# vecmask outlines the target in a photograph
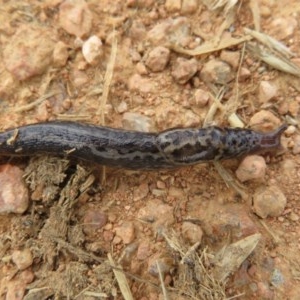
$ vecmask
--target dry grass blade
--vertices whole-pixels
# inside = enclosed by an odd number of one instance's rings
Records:
[[[164,278],[161,270],[160,265],[157,260],[156,263],[156,264],[158,272],[161,285],[161,286],[163,293],[164,300],[169,300],[168,294],[164,283]]]
[[[32,102],[26,105],[18,107],[19,108],[14,109],[14,112],[18,113],[30,110],[34,108],[41,103],[47,99],[60,93],[56,91],[55,91],[44,95]]]
[[[258,0],[250,0],[250,1],[249,5],[252,12],[254,25],[255,29],[255,30],[260,31],[260,14]]]
[[[247,200],[249,199],[249,195],[246,192],[242,185],[233,178],[230,173],[228,173],[224,167],[223,168],[222,164],[216,161],[213,161],[214,165],[219,174],[228,186],[232,188],[241,196],[243,200]]]
[[[238,0],[218,0],[212,1],[208,0],[203,0],[204,4],[211,10],[215,10],[224,7],[225,14],[226,12],[232,8],[237,4]]]
[[[107,102],[108,96],[113,75],[113,71],[115,63],[117,52],[118,45],[116,36],[114,31],[114,35],[112,45],[111,53],[107,67],[104,79],[104,82],[103,91],[99,107],[97,114],[100,115],[100,121],[101,125],[105,125],[104,114],[105,110],[105,106]]]
[[[110,253],[108,253],[108,258],[110,263],[113,268],[113,271],[119,286],[121,292],[125,300],[132,300],[134,299],[130,290],[125,274],[121,271],[120,270],[120,266],[116,265]]]
[[[227,246],[225,249],[221,249],[216,255],[214,261],[215,265],[214,270],[214,277],[221,281],[225,281],[228,276],[239,268],[239,267],[245,260],[253,251],[256,247],[261,237],[261,234],[254,234],[239,241]]]
[[[245,33],[248,35],[250,35],[258,41],[269,48],[269,49],[277,52],[285,57],[295,56],[286,46],[272,37],[268,35],[248,28],[244,28]]]
[[[260,59],[269,65],[276,69],[299,77],[300,75],[300,68],[296,64],[285,58],[280,58],[276,56],[273,54],[269,53],[265,50],[262,49],[258,46],[257,46],[249,44],[247,46],[247,50]]]
[[[168,233],[164,233],[164,237],[168,243],[170,247],[180,255],[181,259],[178,268],[178,276],[174,282],[174,289],[169,287],[169,291],[173,290],[179,299],[192,299],[215,300],[226,300],[225,287],[224,283],[217,280],[211,270],[210,258],[214,256],[207,253],[207,248],[203,249],[199,249],[199,242],[189,248],[186,245],[183,241],[178,238],[174,232],[169,235]]]
[[[223,87],[215,98],[211,93],[210,96],[214,101],[213,103],[210,107],[209,110],[206,115],[203,123],[203,127],[208,126],[213,123],[214,117],[218,109],[219,109],[222,111],[224,110],[224,106],[222,105],[221,100],[223,97],[225,93],[225,88]]]
[[[174,51],[178,53],[184,54],[192,56],[198,56],[202,55],[207,54],[234,46],[251,40],[253,38],[249,35],[247,35],[240,38],[228,37],[224,38],[223,37],[217,45],[216,45],[214,41],[212,42],[206,42],[202,45],[196,48],[191,50],[180,47],[176,45],[170,45],[170,48]]]
[[[69,115],[63,114],[57,114],[56,117],[57,120],[72,121],[86,121],[90,120],[91,116],[89,115],[75,115],[67,114]]]

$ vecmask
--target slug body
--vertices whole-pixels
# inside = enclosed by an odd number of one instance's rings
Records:
[[[209,127],[197,129],[192,128],[167,130],[160,133],[148,133],[111,128],[71,122],[49,122],[28,125],[0,133],[0,156],[30,156],[39,154],[62,155],[72,158],[77,158],[101,165],[131,169],[166,169],[195,164],[208,161],[228,159],[254,153],[280,149],[280,137],[287,125],[283,125],[273,132],[267,133],[262,133],[247,129]]]

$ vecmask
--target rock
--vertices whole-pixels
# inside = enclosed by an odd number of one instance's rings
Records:
[[[271,290],[269,285],[265,282],[260,281],[258,282],[257,283],[257,295],[259,299],[269,300],[273,300],[274,298],[274,291]]]
[[[130,91],[138,91],[142,93],[149,93],[155,89],[151,80],[147,78],[143,78],[142,76],[138,74],[135,74],[131,76],[128,81],[128,87]]]
[[[194,95],[195,105],[199,107],[204,107],[208,104],[209,100],[210,97],[208,92],[204,90],[200,89],[196,89],[194,93]]]
[[[94,35],[89,38],[89,39],[85,41],[82,47],[82,52],[83,56],[88,63],[94,65],[98,63],[103,54],[102,46],[102,42],[101,41],[97,36]]]
[[[92,13],[89,9],[88,6],[84,0],[65,0],[60,4],[59,9],[59,22],[60,26],[70,34],[74,35],[78,37],[82,37],[86,36],[90,33],[92,26]]]
[[[267,166],[265,161],[263,157],[262,156],[254,155],[250,155],[245,158],[240,164],[237,170],[236,171],[236,175],[238,179],[242,182],[249,181],[247,180],[252,180],[263,179],[265,175]]]
[[[294,143],[292,151],[293,154],[296,155],[300,153],[300,135],[296,135],[293,140]]]
[[[170,50],[164,47],[160,46],[158,46],[149,52],[145,59],[145,63],[148,68],[152,70],[150,71],[156,72],[163,71],[168,63],[169,62],[170,54]]]
[[[213,59],[204,64],[204,65],[200,73],[200,79],[205,82],[209,83],[218,84],[226,84],[233,80],[234,79],[234,75],[232,73],[230,66],[226,63],[222,61],[214,59]]]
[[[242,82],[250,78],[251,76],[251,72],[248,68],[242,67],[241,67],[239,75],[239,82]]]
[[[142,241],[138,247],[136,258],[139,260],[144,260],[148,258],[151,254],[151,250],[150,243],[147,241]]]
[[[174,19],[168,19],[159,23],[152,28],[147,34],[147,38],[152,44],[161,46],[172,43],[171,44],[179,45],[183,46],[187,46],[190,40],[190,27],[188,19],[185,17],[179,17]]]
[[[140,21],[133,20],[132,24],[129,31],[129,35],[131,38],[132,39],[137,41],[141,41],[145,38],[146,34],[146,29],[144,24]]]
[[[148,273],[153,276],[155,277],[159,277],[159,273],[161,273],[163,276],[163,277],[170,272],[174,265],[172,257],[166,256],[159,257],[159,255],[155,255],[149,260],[148,265]],[[158,265],[159,267],[160,272],[158,270]]]
[[[12,280],[14,281],[9,282],[7,286],[7,288],[5,300],[21,300],[25,299],[24,297],[26,290],[26,285],[23,283],[17,280]]]
[[[129,222],[129,221],[121,224],[121,226],[120,226],[115,229],[117,237],[118,236],[122,240],[124,244],[129,244],[134,241],[135,235],[135,228],[133,222]]]
[[[180,58],[177,58],[175,63],[172,67],[172,71],[171,74],[177,83],[184,84],[194,76],[198,69],[198,64],[197,60],[193,58],[188,60],[188,59],[183,58],[179,57]]]
[[[49,31],[36,27],[20,26],[16,33],[9,39],[9,43],[3,47],[3,62],[7,70],[18,80],[25,80],[34,76],[42,74],[50,64],[52,59],[52,54],[54,47],[54,43],[50,35]]]
[[[299,114],[299,107],[300,105],[298,101],[296,100],[292,100],[294,101],[290,101],[288,105],[288,110],[293,117],[297,118]]]
[[[168,191],[168,197],[171,197],[172,199],[183,200],[186,196],[185,191],[181,188],[176,187],[174,186],[170,186],[169,190]]]
[[[182,14],[191,14],[196,12],[198,8],[199,5],[198,0],[184,0],[182,1],[181,10]]]
[[[222,245],[224,238],[230,236],[233,241],[239,240],[259,232],[258,228],[249,216],[248,212],[245,210],[243,206],[236,204],[231,204],[223,205],[215,203],[212,210],[205,210],[199,211],[200,214],[193,216],[201,221],[201,227],[205,234],[208,239],[212,239],[213,243],[220,242]]]
[[[142,183],[138,188],[134,189],[133,196],[133,200],[135,201],[139,201],[143,199],[148,195],[149,191],[149,187],[147,183]]]
[[[295,212],[291,212],[290,216],[289,214],[289,219],[294,222],[295,222],[299,221],[299,217],[300,219],[299,214],[298,216]]]
[[[144,63],[140,62],[139,61],[136,65],[136,70],[139,75],[147,75],[149,73]]]
[[[287,129],[285,130],[284,134],[287,136],[292,136],[296,131],[296,127],[293,125],[289,125]]]
[[[116,108],[117,112],[121,114],[122,113],[126,112],[128,110],[128,106],[126,102],[123,100],[122,100],[118,106]]]
[[[29,203],[28,190],[23,181],[23,176],[24,172],[17,167],[8,164],[0,166],[0,184],[1,188],[0,193],[0,213],[17,213],[22,214],[27,210]]]
[[[249,122],[250,127],[255,129],[258,130],[264,131],[264,132],[276,129],[281,123],[280,119],[275,116],[274,114],[269,111],[263,110],[261,110],[252,116]]]
[[[181,230],[183,238],[187,239],[191,245],[192,245],[199,242],[201,243],[203,232],[200,226],[197,225],[190,222],[183,222],[181,228]]]
[[[181,0],[166,0],[165,5],[166,10],[169,12],[178,12],[181,8]]]
[[[232,51],[224,50],[221,52],[220,59],[223,61],[229,64],[233,69],[237,70],[239,65],[240,59],[240,53],[236,51]]]
[[[281,18],[277,18],[272,21],[269,26],[269,29],[268,34],[274,38],[281,40],[291,37],[294,33],[294,32],[298,25],[298,21],[295,18],[291,17],[283,17]]]
[[[135,130],[139,131],[148,132],[154,131],[154,125],[152,119],[146,116],[142,115],[138,113],[130,112],[126,112],[123,114],[123,118],[122,123],[124,128],[128,130]]]
[[[256,214],[262,218],[267,218],[268,216],[273,217],[277,217],[281,215],[285,208],[287,201],[285,196],[279,188],[275,186],[270,186],[272,187],[262,187],[257,189],[254,194],[253,199],[253,209]]]
[[[24,270],[32,265],[33,261],[33,259],[31,251],[27,248],[21,251],[19,250],[15,250],[12,255],[12,260],[15,264],[17,266],[18,270]]]
[[[66,65],[67,61],[69,56],[68,47],[64,42],[60,41],[55,44],[55,45],[53,53],[53,62],[56,67],[62,67]]]
[[[85,234],[93,236],[94,235],[98,232],[96,231],[100,229],[107,224],[107,215],[101,211],[97,209],[90,209],[86,211],[83,218],[83,223],[84,225],[83,230]]]
[[[151,222],[154,226],[158,230],[163,227],[167,227],[174,223],[173,209],[172,206],[170,206],[158,200],[151,200],[147,202],[145,206],[140,209],[137,215],[137,218],[142,220],[146,222]]]
[[[276,98],[278,95],[278,88],[274,83],[267,81],[261,81],[259,87],[259,99],[260,103],[265,103]]]

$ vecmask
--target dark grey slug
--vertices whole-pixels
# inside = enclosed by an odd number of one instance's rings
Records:
[[[28,125],[0,133],[0,156],[30,156],[39,154],[64,155],[71,158],[77,158],[102,165],[132,169],[166,169],[195,164],[208,161],[228,159],[254,153],[280,149],[280,136],[286,130],[287,126],[283,125],[273,132],[261,133],[248,129],[209,127],[196,129],[192,128],[171,129],[158,133],[149,133],[116,129],[73,122],[47,122]]]

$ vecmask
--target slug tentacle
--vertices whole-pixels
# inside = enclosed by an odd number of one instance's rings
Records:
[[[261,133],[249,129],[209,127],[197,129],[193,128],[175,129],[166,130],[160,133],[146,133],[78,123],[74,122],[50,122],[28,125],[0,133],[0,156],[30,156],[38,154],[47,154],[65,156],[72,158],[77,158],[102,165],[132,169],[165,169],[215,160],[228,159],[252,153],[268,151],[280,148],[280,136],[287,127],[283,125],[273,132],[267,133]]]

